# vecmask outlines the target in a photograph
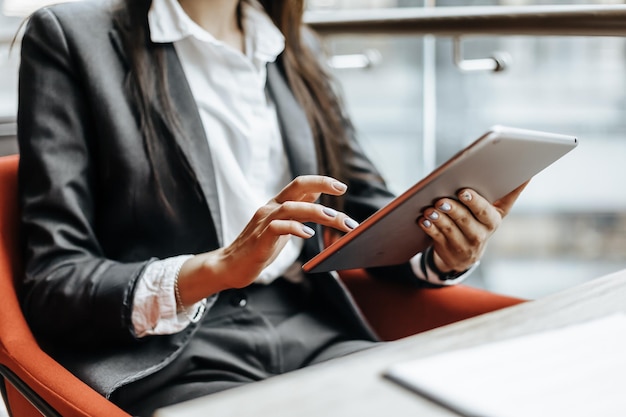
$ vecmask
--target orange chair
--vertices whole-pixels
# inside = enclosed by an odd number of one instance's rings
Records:
[[[15,279],[20,276],[18,232],[17,181],[18,156],[0,157],[0,234],[0,292],[2,300],[0,305],[0,373],[3,378],[2,393],[10,415],[15,417],[46,416],[88,416],[129,417],[129,415],[78,379],[40,349],[29,328],[22,314],[16,293]]]
[[[40,349],[29,329],[20,308],[16,294],[16,280],[20,275],[18,234],[17,179],[18,156],[0,157],[0,235],[0,292],[2,299],[0,306],[0,371],[2,378],[0,385],[9,412],[15,417],[46,416],[84,416],[129,417],[129,415],[103,397],[70,373]],[[386,340],[391,340],[522,302],[518,299],[498,295],[464,286],[441,289],[409,289],[402,285],[369,279],[362,270],[343,271],[341,276],[374,328]]]
[[[493,311],[525,302],[526,300],[497,294],[464,285],[459,285],[443,288],[426,288],[418,289],[409,287],[405,284],[369,278],[363,270],[341,271],[341,278],[348,288],[370,324],[382,340],[391,341]]]
[[[365,317],[381,339],[387,341],[395,340],[489,312],[518,304],[527,301],[518,298],[501,295],[463,285],[457,285],[444,288],[415,288],[403,283],[372,278],[362,269],[340,271],[340,277],[356,301]],[[331,230],[324,229],[324,239],[327,245],[338,238]]]

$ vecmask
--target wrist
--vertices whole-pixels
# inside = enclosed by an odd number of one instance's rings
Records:
[[[199,301],[229,288],[229,287],[222,282],[227,275],[220,271],[220,263],[215,259],[217,255],[213,252],[197,255],[187,260],[181,267],[178,274],[177,287],[178,292],[177,301],[182,304],[182,307],[192,305]]]
[[[442,262],[435,252],[432,246],[431,246],[426,249],[425,254],[425,258],[427,267],[434,273],[438,276],[439,280],[444,281],[452,280],[457,278],[464,274],[467,270],[462,271],[450,270],[446,270],[446,267],[440,266]]]

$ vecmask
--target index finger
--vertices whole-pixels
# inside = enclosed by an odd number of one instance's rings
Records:
[[[328,194],[337,196],[344,194],[347,189],[347,185],[331,177],[318,175],[303,175],[296,178],[283,188],[279,194],[273,199],[280,204],[289,201],[294,201],[313,202],[317,200],[321,194]]]

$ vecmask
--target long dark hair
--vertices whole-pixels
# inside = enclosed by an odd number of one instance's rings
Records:
[[[318,168],[320,173],[346,182],[345,166],[341,162],[341,155],[349,151],[347,136],[352,128],[345,117],[331,79],[317,57],[303,40],[303,26],[304,0],[261,0],[260,2],[274,23],[284,35],[286,42],[285,49],[280,59],[288,83],[298,101],[304,109],[311,127],[318,156]],[[152,0],[123,0],[116,14],[124,46],[130,62],[130,76],[127,86],[137,105],[138,115],[148,157],[153,168],[158,166],[157,161],[161,160],[163,148],[156,143],[162,139],[161,116],[179,134],[177,114],[167,94],[167,76],[163,46],[150,42],[147,16]],[[326,204],[341,206],[341,199],[325,200]],[[153,169],[155,181],[161,183],[166,180],[160,177],[157,169]]]

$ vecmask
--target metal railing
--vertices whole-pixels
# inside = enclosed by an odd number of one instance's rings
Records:
[[[565,5],[561,6],[482,6],[353,10],[313,11],[305,13],[305,21],[321,35],[332,35],[351,34],[358,35],[371,34],[412,35],[429,34],[441,36],[492,35],[570,36],[626,36],[626,5]]]
[[[626,5],[564,5],[560,6],[487,6],[408,8],[355,10],[310,11],[305,14],[305,22],[321,35],[429,35],[459,37],[489,35],[568,36],[626,36]],[[15,122],[11,120],[1,120],[0,136],[7,138],[14,135]],[[8,44],[13,41],[13,35],[3,31],[0,35],[0,44]]]
[[[489,35],[575,36],[626,36],[626,5],[563,5],[559,6],[482,6],[384,9],[315,11],[305,12],[305,22],[322,35],[355,34],[387,34],[392,35],[405,34],[409,35],[430,34],[442,36]],[[11,32],[0,31],[0,44],[10,43],[15,35]]]
[[[435,47],[434,36],[454,38],[454,64],[462,71],[473,71],[477,70],[500,71],[506,68],[508,60],[506,55],[467,60],[463,58],[461,44],[463,38],[481,36],[626,36],[626,5],[551,5],[547,6],[481,6],[408,8],[353,10],[312,11],[306,14],[305,21],[321,36],[405,35],[424,36],[423,54],[422,105],[423,112],[421,166],[424,174],[435,168],[437,143],[436,120],[437,115]],[[362,67],[368,67],[370,63],[365,53],[360,61],[366,62]]]

